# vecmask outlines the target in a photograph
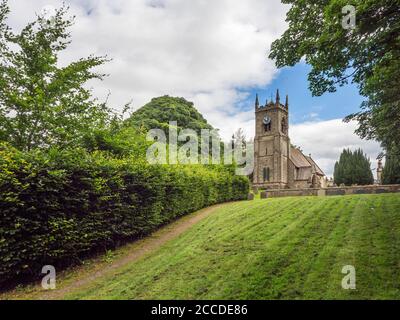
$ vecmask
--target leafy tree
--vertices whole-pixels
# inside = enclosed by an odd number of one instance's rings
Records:
[[[89,151],[94,151],[98,150],[107,152],[114,156],[121,158],[122,157],[131,156],[138,160],[146,158],[146,152],[152,142],[147,141],[145,135],[139,130],[132,127],[119,127],[115,128],[112,126],[106,128],[94,129],[90,135],[86,135],[83,141],[83,147]]]
[[[236,130],[233,136],[234,145],[236,145],[241,147],[244,149],[245,149],[247,141],[246,142],[246,137],[242,128],[240,128]]]
[[[361,149],[356,150],[353,152],[349,149],[344,149],[340,157],[339,161],[335,163],[334,174],[334,180],[337,185],[343,184],[348,185],[358,184],[359,185],[368,185],[374,183],[373,175],[370,166],[371,166],[370,161]]]
[[[169,123],[171,121],[177,121],[178,129],[194,129],[199,135],[202,129],[207,129],[212,130],[213,128],[196,109],[192,103],[182,98],[166,96],[161,97],[153,98],[151,101],[133,113],[127,121],[129,125],[147,130],[154,129],[161,129],[168,133]]]
[[[361,106],[361,111],[347,117],[345,121],[358,120],[359,126],[356,132],[363,138],[376,139],[381,142],[383,147],[390,152],[391,148],[400,142],[400,92],[398,88],[400,80],[400,0],[329,0],[319,1],[297,0],[283,0],[281,2],[292,5],[286,17],[289,27],[281,38],[273,42],[270,55],[275,60],[278,67],[292,66],[303,58],[313,67],[308,77],[311,92],[315,95],[321,95],[326,92],[334,92],[338,86],[346,85],[349,81],[357,83],[361,94],[367,98]],[[356,25],[354,29],[342,27],[343,16],[342,8],[350,4],[356,7]]]
[[[2,1],[0,5],[0,140],[6,141],[21,150],[30,150],[34,148],[46,148],[50,146],[67,147],[73,147],[81,144],[85,136],[89,134],[92,129],[103,127],[110,121],[110,111],[105,105],[92,98],[90,90],[84,88],[84,84],[90,79],[102,79],[104,75],[90,71],[95,67],[102,65],[108,60],[104,57],[91,56],[79,60],[60,68],[58,57],[61,51],[65,50],[70,42],[70,34],[68,30],[73,23],[73,18],[67,18],[68,7],[63,7],[56,11],[55,15],[50,20],[42,16],[37,16],[36,20],[23,28],[21,32],[15,33],[5,24],[9,9],[6,1]]]

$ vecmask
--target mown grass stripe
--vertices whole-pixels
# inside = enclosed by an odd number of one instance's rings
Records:
[[[195,226],[144,259],[128,265],[112,275],[101,279],[89,287],[67,296],[73,298],[141,299],[261,299],[316,298],[320,299],[363,298],[399,298],[400,226],[400,195],[363,195],[328,197],[311,197],[261,200],[229,204],[203,220]],[[357,274],[357,290],[345,290],[341,288],[342,273],[341,268],[348,264],[354,264]]]

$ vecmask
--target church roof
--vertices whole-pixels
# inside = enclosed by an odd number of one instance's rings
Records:
[[[310,163],[304,155],[299,149],[292,146],[291,148],[290,159],[297,168],[307,167],[311,167],[311,165]]]
[[[324,173],[316,163],[310,156],[306,156],[297,148],[292,146],[291,149],[290,155],[290,159],[296,168],[311,168],[313,173],[315,172],[316,174],[324,176],[325,175]]]
[[[310,163],[314,166],[315,170],[315,171],[318,175],[322,175],[322,176],[326,175],[324,173],[316,163],[310,156],[306,156],[306,157]]]

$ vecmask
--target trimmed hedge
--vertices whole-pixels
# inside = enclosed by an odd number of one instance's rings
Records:
[[[233,168],[218,166],[209,167],[201,166],[156,166],[132,159],[113,159],[101,153],[88,154],[84,151],[59,151],[23,153],[3,145],[0,148],[0,283],[21,276],[39,276],[43,265],[66,266],[95,251],[114,247],[122,242],[143,236],[177,217],[213,204],[233,200],[246,199],[249,187],[248,178],[234,175]]]

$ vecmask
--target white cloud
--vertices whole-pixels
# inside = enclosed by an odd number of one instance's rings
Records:
[[[379,143],[360,139],[354,132],[357,126],[356,122],[345,123],[340,119],[334,119],[334,120],[314,122],[309,122],[300,124],[290,125],[290,131],[291,141],[295,146],[300,146],[305,154],[311,154],[326,175],[332,176],[334,165],[344,148],[356,149],[361,148],[370,158],[372,168],[376,168],[376,158],[381,151]]]
[[[102,83],[90,83],[98,97],[103,98],[111,91],[110,104],[119,108],[132,99],[136,109],[155,96],[166,94],[186,97],[193,100],[198,108],[212,124],[225,132],[229,131],[229,126],[237,123],[234,111],[243,96],[236,88],[267,85],[277,72],[273,62],[267,59],[267,51],[272,41],[280,35],[286,27],[285,18],[286,7],[277,0],[264,1],[260,0],[235,1],[223,0],[213,1],[195,0],[71,0],[66,2],[71,8],[71,13],[76,14],[76,23],[72,30],[72,44],[62,58],[63,63],[93,53],[100,55],[107,55],[114,60],[99,70],[111,75]],[[10,5],[12,10],[11,23],[16,28],[23,26],[45,7],[59,7],[62,2],[58,0],[11,0]]]
[[[184,97],[192,101],[214,127],[219,128],[223,138],[228,139],[237,128],[242,127],[248,138],[254,135],[254,110],[244,111],[239,107],[247,97],[242,88],[266,86],[278,73],[272,61],[267,59],[267,51],[271,43],[286,29],[285,14],[287,7],[281,4],[279,0],[252,0],[240,1],[218,0],[71,0],[66,2],[71,8],[71,14],[76,15],[76,23],[72,29],[72,43],[61,59],[62,64],[91,54],[107,55],[114,60],[99,70],[111,75],[103,82],[90,83],[98,97],[104,99],[111,92],[110,102],[113,107],[121,107],[132,98],[135,109],[141,106],[153,97],[166,94]],[[362,147],[373,160],[380,151],[377,143],[361,140],[354,134],[355,124],[344,124],[341,120],[319,121],[317,110],[312,109],[305,119],[314,121],[290,126],[291,138],[293,143],[302,147],[305,153],[311,153],[328,175],[332,173],[334,162],[344,147]],[[10,24],[18,30],[45,8],[60,7],[62,0],[9,0],[11,9]]]

